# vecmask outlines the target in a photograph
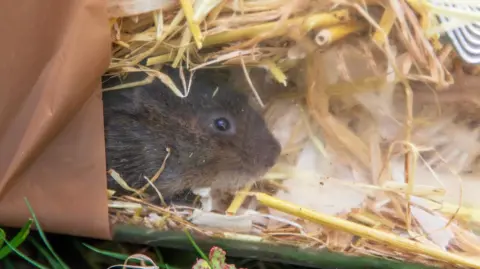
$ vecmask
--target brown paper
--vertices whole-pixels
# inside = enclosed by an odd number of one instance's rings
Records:
[[[110,35],[105,2],[97,0],[56,0],[28,1],[1,0],[0,5],[0,101],[0,225],[20,227],[30,216],[24,197],[28,199],[45,231],[98,238],[110,238],[106,190],[104,139],[100,77],[108,65],[110,58]]]

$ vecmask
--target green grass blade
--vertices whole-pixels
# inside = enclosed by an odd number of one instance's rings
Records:
[[[42,269],[49,269],[49,268],[33,260],[24,254],[20,251],[18,250],[5,239],[4,241],[7,246],[11,248],[10,249],[23,259],[25,260],[37,268]]]
[[[56,253],[51,246],[46,237],[36,216],[27,198],[24,198],[28,208],[34,220],[36,227],[41,238],[47,248],[60,265],[65,269],[69,269],[69,266],[64,263]]]
[[[212,266],[208,257],[207,256],[200,248],[196,243],[191,235],[187,229],[184,230],[189,240],[195,249],[199,254],[202,258],[204,260],[211,266]]]
[[[24,225],[22,228],[15,236],[11,241],[10,244],[13,248],[17,248],[19,246],[24,242],[28,235],[29,235],[32,223],[32,219],[29,219]],[[7,245],[8,246],[3,246],[0,250],[0,260],[1,260],[11,253],[12,249],[11,247]],[[7,243],[6,236],[3,230],[2,229],[2,233],[0,233],[1,238],[0,239],[1,241]]]
[[[4,230],[2,229],[0,229],[0,249],[1,249],[4,243],[3,237],[4,238],[6,238],[6,235]]]
[[[95,257],[92,258],[89,252],[88,254],[87,252],[78,239],[75,239],[74,242],[75,247],[78,252],[79,252],[81,256],[84,260],[89,266],[90,269],[105,269],[103,268],[96,264],[97,260]]]
[[[113,252],[99,249],[85,243],[83,243],[84,246],[89,249],[101,255],[116,259],[121,260],[126,260],[129,256],[129,255]],[[131,259],[137,262],[141,261],[136,259],[135,259]]]
[[[158,263],[160,264],[164,264],[164,260],[162,255],[158,248],[155,247],[154,250],[157,257]]]
[[[130,261],[134,261],[139,263],[144,260],[137,259],[135,258],[131,258],[130,255],[123,254],[104,250],[99,249],[85,243],[83,243],[84,246],[94,252],[105,256],[123,261],[129,259]],[[174,267],[171,267],[165,264],[150,264],[153,266],[157,266],[160,268],[169,269],[174,269]]]
[[[28,239],[34,246],[47,260],[51,266],[55,269],[62,269],[61,265],[55,259],[45,248],[32,237]]]

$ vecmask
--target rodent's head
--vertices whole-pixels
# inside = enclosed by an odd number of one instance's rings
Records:
[[[264,173],[274,165],[281,149],[279,144],[268,129],[262,116],[249,105],[245,95],[228,88],[229,85],[220,85],[217,91],[215,85],[204,85],[200,83],[195,85],[186,99],[184,105],[189,105],[193,116],[192,129],[194,133],[208,140],[205,145],[198,144],[197,148],[208,145],[208,152],[198,151],[208,157],[205,163],[205,169],[216,168],[218,173],[214,176],[214,185],[221,188],[231,187],[236,188],[247,181]]]
[[[109,153],[108,138],[117,140],[115,144],[118,148],[118,140],[125,137],[125,147],[133,143],[141,143],[143,146],[136,146],[138,154],[143,156],[137,163],[138,174],[144,172],[150,177],[158,170],[165,156],[165,147],[171,148],[171,153],[157,185],[163,192],[178,191],[186,188],[211,186],[222,189],[236,189],[250,180],[256,179],[272,167],[280,153],[281,147],[268,129],[261,115],[250,106],[245,95],[232,89],[212,72],[207,70],[195,72],[188,97],[182,98],[176,96],[160,81],[134,89],[131,93],[124,92],[132,105],[116,105],[116,111],[130,116],[128,123],[125,119],[114,122],[106,114],[107,158]],[[131,132],[120,135],[108,134],[108,117],[112,126],[120,124],[129,124],[130,131],[123,128],[122,132]],[[117,159],[123,158],[131,171],[133,162],[118,152],[113,145],[110,149],[110,158]],[[182,84],[178,74],[179,70],[166,69],[170,76],[179,88]],[[116,166],[116,170],[122,174],[121,162],[110,161],[111,166]],[[128,156],[135,158],[132,151]]]

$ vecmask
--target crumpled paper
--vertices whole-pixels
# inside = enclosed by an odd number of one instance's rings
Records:
[[[18,2],[11,0],[3,0],[0,4],[0,34],[3,38],[0,44],[0,159],[0,226],[21,227],[31,215],[23,198],[28,199],[44,231],[105,239],[111,238],[107,204],[103,123],[103,112],[101,96],[101,76],[108,66],[110,58],[110,34],[106,3],[98,0],[51,0]]]

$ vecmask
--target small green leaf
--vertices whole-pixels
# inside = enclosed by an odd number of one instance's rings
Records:
[[[210,261],[212,264],[214,269],[215,268],[223,268],[225,265],[226,256],[226,252],[222,249],[218,247],[214,246],[215,247],[212,247],[209,254]]]
[[[11,241],[10,244],[14,248],[16,248],[22,244],[30,233],[30,229],[32,224],[32,220],[30,218],[24,225],[22,228]],[[11,253],[12,249],[11,247],[7,245],[8,246],[3,246],[0,250],[0,260],[1,260]],[[5,234],[3,230],[2,229],[2,233],[0,233],[1,238],[0,239],[1,241],[6,243],[7,242]]]
[[[208,262],[203,259],[199,259],[193,266],[192,269],[213,269],[210,266]]]

